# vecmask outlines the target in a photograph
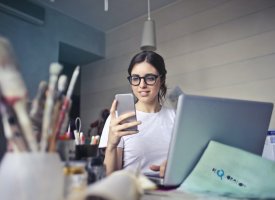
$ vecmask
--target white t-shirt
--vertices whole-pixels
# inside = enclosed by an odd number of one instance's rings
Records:
[[[138,127],[139,132],[136,134],[122,137],[118,147],[123,148],[124,155],[123,156],[123,168],[129,170],[136,170],[139,166],[139,161],[142,174],[143,173],[153,173],[148,167],[153,164],[160,165],[163,161],[167,159],[167,155],[173,127],[175,116],[175,110],[163,107],[160,111],[156,113],[147,113],[136,110],[137,120],[143,122]],[[105,123],[100,142],[99,147],[101,148],[107,146],[108,137],[110,120],[110,115]]]

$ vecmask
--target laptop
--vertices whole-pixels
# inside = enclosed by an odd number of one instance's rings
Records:
[[[272,103],[222,98],[182,94],[178,98],[175,122],[169,148],[167,164],[164,178],[156,177],[148,177],[160,186],[169,187],[178,187],[190,173],[197,163],[208,144],[210,140],[212,140],[235,147],[242,149],[255,154],[261,155],[269,125],[273,107]]]

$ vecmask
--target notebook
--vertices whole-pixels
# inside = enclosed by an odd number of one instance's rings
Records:
[[[188,175],[194,167],[199,159],[210,140],[212,140],[248,151],[255,154],[261,155],[269,125],[273,107],[273,103],[222,98],[181,94],[178,99],[175,122],[169,149],[166,169],[164,178],[154,177],[148,177],[160,186],[171,187],[178,187]]]

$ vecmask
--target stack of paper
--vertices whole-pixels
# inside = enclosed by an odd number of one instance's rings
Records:
[[[196,166],[188,177],[178,189],[180,191],[196,193],[202,193],[212,195],[219,195],[237,198],[254,198],[258,199],[265,198],[275,198],[275,163],[271,161],[251,153],[213,141],[211,141],[208,146],[197,165]]]

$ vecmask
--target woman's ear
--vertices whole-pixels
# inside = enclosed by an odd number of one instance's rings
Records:
[[[165,85],[165,81],[166,83],[165,78],[162,78],[161,76],[160,81],[161,86]]]

